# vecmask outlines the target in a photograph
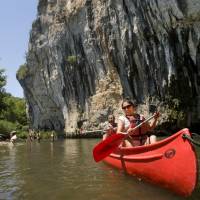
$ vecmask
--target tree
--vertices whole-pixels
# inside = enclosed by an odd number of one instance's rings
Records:
[[[5,70],[4,69],[0,69],[0,93],[6,92],[5,91],[4,87],[6,84],[6,76],[4,74]]]
[[[5,91],[4,87],[6,84],[6,76],[4,74],[5,70],[4,69],[0,69],[0,114],[4,108],[5,110],[5,104],[3,100],[3,99],[5,96]]]
[[[10,134],[8,133],[12,130],[21,130],[25,127],[27,126],[26,108],[26,104],[25,99],[16,97],[14,97],[10,94],[5,91],[4,87],[6,84],[6,75],[4,74],[5,70],[4,69],[0,69],[0,133],[5,134]]]
[[[11,96],[10,94],[6,94],[3,100],[5,105],[6,105],[6,109],[3,110],[1,114],[2,115],[1,118],[10,122],[22,124],[20,125],[27,125],[26,108],[26,104],[24,99],[16,97]]]

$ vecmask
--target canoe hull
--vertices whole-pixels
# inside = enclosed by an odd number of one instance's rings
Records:
[[[105,162],[119,169],[123,170],[127,173],[136,176],[170,190],[182,196],[189,196],[194,189],[197,183],[197,174],[198,170],[197,163],[197,159],[194,147],[190,143],[187,139],[183,139],[183,134],[191,135],[188,129],[182,129],[182,130],[171,136],[163,140],[153,144],[147,146],[131,147],[127,148],[123,147],[118,149],[103,160]]]

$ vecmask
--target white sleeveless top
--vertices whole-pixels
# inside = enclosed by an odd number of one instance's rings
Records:
[[[122,121],[123,122],[125,131],[128,130],[129,126],[130,128],[130,122],[126,116],[122,115],[120,116],[119,116],[118,120]],[[144,116],[142,115],[140,115],[140,120],[144,120]]]
[[[118,120],[122,121],[122,122],[124,125],[125,132],[129,127],[130,125],[130,121],[123,115],[122,115],[120,116],[119,116]]]

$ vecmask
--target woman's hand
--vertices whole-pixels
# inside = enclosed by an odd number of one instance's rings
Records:
[[[117,134],[122,134],[126,135],[128,133],[126,132],[117,132]]]
[[[154,119],[157,120],[160,116],[160,112],[155,112],[154,115]]]
[[[110,123],[108,126],[108,130],[113,130],[113,127]]]
[[[128,134],[133,134],[134,132],[134,128],[128,128],[127,133]]]

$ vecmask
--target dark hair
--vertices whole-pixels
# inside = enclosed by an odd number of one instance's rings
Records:
[[[133,106],[133,107],[137,107],[137,105],[138,105],[136,100],[132,100],[128,97],[127,97],[123,99],[121,106],[123,109],[123,104],[126,102]]]
[[[108,115],[108,120],[111,116],[114,120],[115,118],[115,116],[113,114],[109,114],[111,115]]]

